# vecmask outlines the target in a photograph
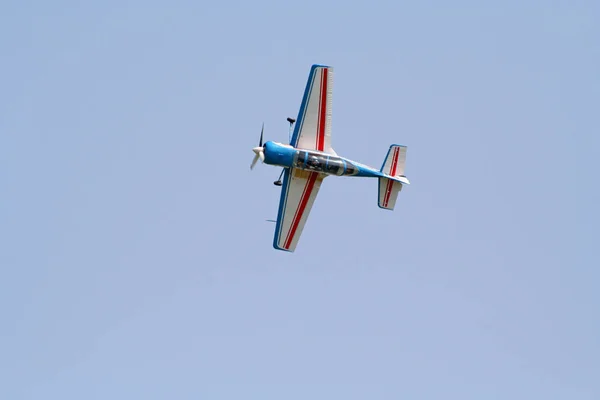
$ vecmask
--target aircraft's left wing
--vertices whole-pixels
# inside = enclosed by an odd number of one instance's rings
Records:
[[[303,98],[290,144],[294,147],[305,149],[322,151],[328,153],[335,154],[331,146],[331,129],[333,74],[333,68],[321,65],[313,65],[310,71]]]
[[[295,249],[307,219],[324,177],[325,176],[317,172],[311,172],[292,168],[285,170],[284,180],[282,187],[276,228],[273,245],[276,249],[293,252]]]

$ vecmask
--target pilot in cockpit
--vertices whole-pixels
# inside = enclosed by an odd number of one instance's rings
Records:
[[[312,169],[316,169],[319,167],[319,163],[317,158],[313,156],[309,158],[309,159],[307,162],[307,166]]]

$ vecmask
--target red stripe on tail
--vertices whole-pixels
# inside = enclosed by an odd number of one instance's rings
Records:
[[[394,182],[393,180],[389,179],[386,186],[386,193],[385,191],[383,206],[387,208],[388,204],[391,194],[393,188]],[[399,148],[395,146],[394,150],[390,174],[391,176],[395,176],[396,171],[397,167],[397,163],[399,154]]]

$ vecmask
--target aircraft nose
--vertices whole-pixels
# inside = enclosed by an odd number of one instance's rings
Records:
[[[268,141],[264,144],[265,150],[265,151],[269,152],[274,150],[276,146],[273,141]]]

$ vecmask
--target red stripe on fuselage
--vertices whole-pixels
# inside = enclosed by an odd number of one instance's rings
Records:
[[[327,101],[328,79],[328,68],[323,68],[321,76],[321,86],[319,106],[319,114],[317,126],[316,145],[316,150],[323,151],[324,147],[325,131],[327,108]]]
[[[318,173],[312,172],[308,179],[305,187],[297,210],[295,214],[289,231],[283,246],[284,249],[289,249],[301,219],[304,211],[308,202],[316,181]]]

